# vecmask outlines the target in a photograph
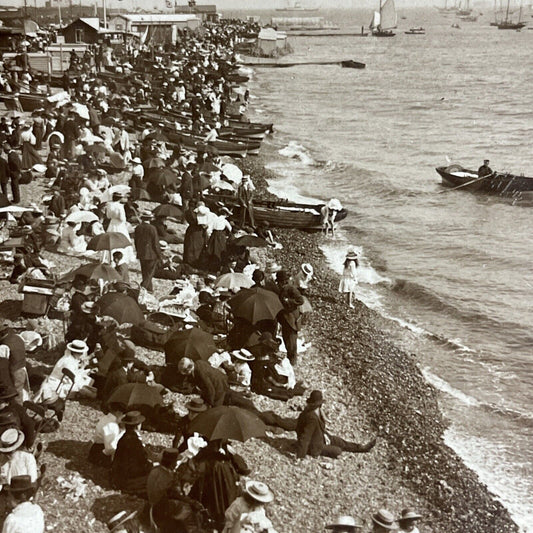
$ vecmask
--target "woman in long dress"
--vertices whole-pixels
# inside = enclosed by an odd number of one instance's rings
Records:
[[[116,232],[121,233],[127,237],[131,243],[124,205],[119,200],[122,195],[114,193],[113,196],[113,201],[108,203],[106,209],[106,216],[110,221],[107,232]],[[131,244],[126,248],[120,249],[123,255],[123,261],[126,263],[132,263],[136,258],[132,245]]]
[[[343,272],[339,286],[339,292],[344,293],[346,298],[346,302],[350,308],[354,308],[353,299],[354,299],[354,295],[358,282],[357,274],[358,260],[356,252],[352,249],[350,249],[347,254],[345,259]]]

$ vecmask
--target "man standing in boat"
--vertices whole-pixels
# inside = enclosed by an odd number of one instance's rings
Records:
[[[489,166],[490,161],[487,159],[485,159],[482,166],[478,168],[478,177],[479,179],[492,175],[493,173],[492,169]]]

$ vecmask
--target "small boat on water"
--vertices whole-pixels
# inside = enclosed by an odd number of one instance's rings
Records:
[[[499,30],[520,30],[527,25],[526,23],[521,21],[522,15],[522,5],[520,5],[518,19],[517,21],[513,21],[511,17],[513,13],[510,9],[510,0],[507,0],[507,6],[505,12],[505,18],[496,24]]]
[[[410,35],[425,35],[425,28],[421,27],[413,27],[415,28],[410,28],[409,31],[405,31],[404,33]]]
[[[447,167],[437,167],[436,170],[441,177],[443,186],[459,188],[475,192],[480,192],[488,194],[533,200],[533,177],[520,176],[509,173],[494,172],[491,176],[479,178],[477,171],[463,168],[461,165],[454,164]]]
[[[254,200],[253,205],[255,222],[261,223],[268,222],[270,227],[287,228],[296,228],[308,231],[318,231],[322,229],[322,217],[321,210],[325,204],[304,204],[292,202],[285,200],[268,201]],[[228,208],[232,209],[233,214],[230,218],[236,220],[240,220],[241,214],[241,208],[238,199],[232,196],[220,195],[209,195],[204,198],[208,206],[213,206],[218,202],[222,201]],[[343,209],[336,216],[336,222],[340,221],[346,218],[347,214],[347,210]]]
[[[387,0],[382,4],[380,0],[379,11],[375,11],[369,27],[373,36],[380,37],[392,37],[396,35],[392,30],[397,27],[397,15],[394,0]]]

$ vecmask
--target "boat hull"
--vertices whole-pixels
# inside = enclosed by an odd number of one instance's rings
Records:
[[[494,177],[479,179],[476,171],[463,168],[453,164],[451,167],[439,167],[435,169],[442,178],[442,185],[449,187],[460,187],[465,190],[501,196],[510,197],[533,199],[533,177],[519,176],[507,173],[495,173]]]

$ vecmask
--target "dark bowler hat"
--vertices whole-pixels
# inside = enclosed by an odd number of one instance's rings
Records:
[[[191,412],[202,412],[207,410],[208,408],[203,399],[199,397],[195,397],[185,404],[185,407]]]
[[[30,490],[35,487],[31,480],[31,476],[27,475],[20,475],[12,477],[9,485],[4,487],[11,492],[22,492]]]
[[[283,282],[288,281],[290,277],[286,270],[281,270],[277,272],[276,276],[276,280],[279,282]]]
[[[131,425],[135,426],[144,422],[145,418],[139,411],[128,411],[124,416],[121,421],[123,424],[127,425]]]
[[[12,385],[8,384],[0,387],[0,401],[7,401],[17,396],[18,394],[17,390]]]
[[[166,463],[174,461],[178,459],[179,453],[180,453],[178,449],[174,448],[165,448],[162,453],[162,462],[166,462]]]
[[[314,408],[319,407],[323,404],[323,395],[322,391],[318,390],[313,390],[310,394],[307,400],[307,405]]]

